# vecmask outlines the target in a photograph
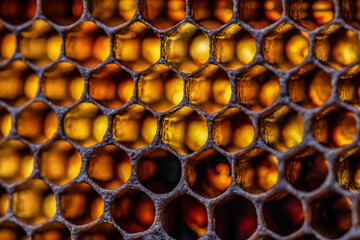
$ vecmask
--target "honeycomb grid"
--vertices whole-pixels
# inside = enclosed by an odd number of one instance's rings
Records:
[[[0,239],[203,239],[360,239],[359,214],[360,165],[357,158],[359,154],[359,66],[360,2],[356,0],[215,0],[211,1],[199,0],[64,0],[60,1],[34,0],[1,0],[0,6]]]

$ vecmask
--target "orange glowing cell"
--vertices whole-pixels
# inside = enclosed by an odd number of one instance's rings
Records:
[[[332,134],[333,136],[333,140],[336,144],[337,146],[341,146],[351,144],[353,141],[356,134],[356,121],[352,112],[346,112],[344,116],[334,129]]]

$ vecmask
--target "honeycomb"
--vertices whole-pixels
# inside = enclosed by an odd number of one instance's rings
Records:
[[[0,0],[0,240],[85,240],[222,239],[227,240],[310,239],[360,239],[360,136],[360,62],[359,55],[360,17],[360,0]]]

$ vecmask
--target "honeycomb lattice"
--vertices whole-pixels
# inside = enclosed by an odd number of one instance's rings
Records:
[[[360,60],[359,55],[360,17],[360,0],[0,0],[0,240],[42,240],[199,239],[360,239],[360,138]]]

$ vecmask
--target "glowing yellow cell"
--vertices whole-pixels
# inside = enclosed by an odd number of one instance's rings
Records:
[[[333,55],[336,61],[341,64],[343,65],[347,65],[355,61],[357,57],[357,48],[354,48],[354,44],[351,42],[344,41],[337,43],[333,48]]]
[[[339,146],[347,145],[352,143],[356,134],[356,121],[352,112],[346,112],[345,115],[333,130],[333,139],[336,145]]]
[[[287,148],[291,148],[297,145],[302,141],[304,132],[304,124],[301,116],[296,114],[293,118],[288,121],[282,132],[284,143],[285,144]]]
[[[102,141],[102,139],[106,132],[108,127],[108,121],[106,116],[104,115],[99,115],[94,121],[93,134],[97,142],[98,140],[98,142]]]
[[[197,121],[189,124],[188,131],[188,137],[187,141],[190,143],[188,147],[192,150],[195,151],[202,147],[206,142],[208,137],[208,131],[207,124],[204,122],[197,122]]]
[[[159,39],[153,38],[146,38],[148,39],[144,39],[142,43],[142,54],[145,59],[152,64],[156,62],[160,59],[160,54],[161,52],[160,47],[160,43]]]
[[[110,53],[110,41],[108,36],[101,36],[96,39],[93,49],[93,54],[98,60],[102,62],[106,60],[108,57]]]
[[[101,197],[98,197],[94,199],[91,205],[91,215],[92,219],[96,219],[98,218],[103,214],[104,210],[104,202]]]
[[[278,80],[271,80],[262,85],[262,86],[259,93],[259,100],[262,105],[266,107],[271,105],[276,99],[280,90],[280,86]]]
[[[250,144],[253,140],[255,132],[253,127],[252,125],[244,124],[235,130],[233,137],[233,141],[235,146],[240,148],[244,148]]]
[[[7,34],[4,36],[3,37],[1,45],[1,55],[6,59],[10,58],[14,53],[15,52],[16,44],[16,39],[15,35],[11,34]]]
[[[143,138],[148,142],[151,142],[155,136],[157,131],[157,123],[155,118],[146,118],[143,123],[142,134]]]
[[[190,54],[191,58],[195,60],[195,62],[200,63],[198,64],[203,64],[208,60],[209,56],[210,47],[209,44],[209,39],[204,35],[200,35],[194,38],[190,47]]]
[[[59,56],[61,52],[62,38],[59,36],[56,35],[49,38],[47,44],[47,52],[49,59],[54,60],[56,60]]]
[[[253,59],[255,57],[256,51],[256,44],[255,39],[251,38],[247,39],[244,39],[239,41],[236,46],[236,51],[237,57],[240,61],[241,63],[246,64],[250,63]]]
[[[295,35],[287,42],[286,47],[286,53],[287,57],[292,64],[294,65],[298,65],[303,62],[306,57],[308,54],[308,37],[305,32],[304,33]]]
[[[45,197],[43,207],[43,211],[46,217],[51,218],[55,215],[57,209],[56,204],[56,200],[54,194],[50,194]]]

